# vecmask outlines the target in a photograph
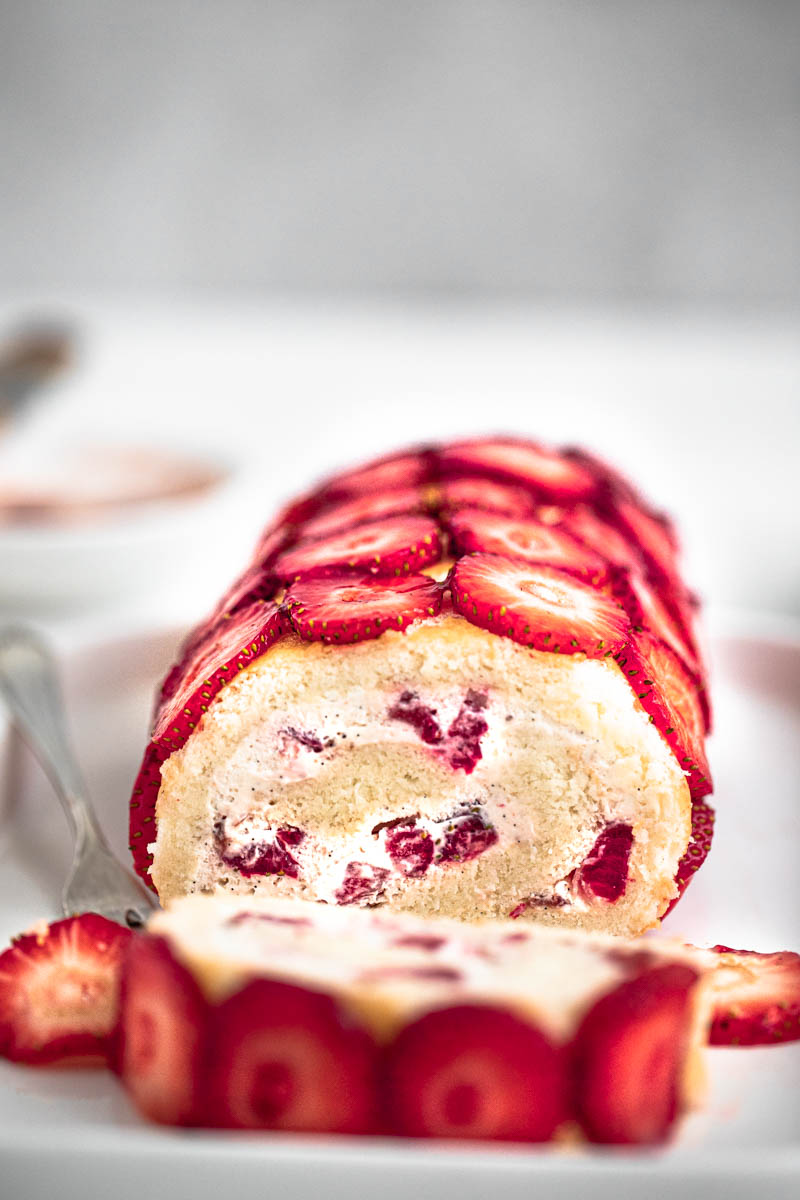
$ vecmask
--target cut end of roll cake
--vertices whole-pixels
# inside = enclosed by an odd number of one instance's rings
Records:
[[[713,817],[704,742],[710,719],[704,672],[693,629],[696,604],[677,575],[674,533],[619,477],[590,457],[508,439],[413,451],[335,479],[291,506],[265,534],[249,567],[183,648],[182,656],[163,684],[153,733],[131,801],[131,844],[137,868],[167,901],[194,892],[304,899],[339,906],[376,906],[469,920],[510,918],[632,936],[656,924],[675,902],[708,851]]]
[[[358,645],[338,648],[289,637],[238,675],[220,695],[191,739],[163,765],[151,875],[162,899],[212,890],[320,899],[330,904],[387,904],[392,908],[471,919],[514,916],[628,934],[653,925],[677,892],[674,876],[689,839],[691,803],[686,778],[614,662],[531,651],[451,615]]]

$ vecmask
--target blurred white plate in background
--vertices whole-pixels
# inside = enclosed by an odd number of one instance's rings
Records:
[[[258,501],[257,472],[244,461],[206,451],[158,447],[149,451],[133,445],[76,445],[65,449],[45,442],[25,446],[25,457],[3,454],[0,481],[0,611],[7,616],[34,613],[49,617],[133,602],[169,605],[166,619],[199,616],[217,597],[220,579],[233,578],[247,561],[263,521],[264,505]]]

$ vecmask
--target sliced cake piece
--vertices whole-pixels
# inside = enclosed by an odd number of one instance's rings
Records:
[[[480,925],[295,901],[221,897],[186,897],[155,916],[129,953],[123,983],[120,1072],[128,1090],[143,1113],[165,1123],[316,1131],[371,1132],[540,1142],[579,1135],[596,1142],[647,1144],[663,1141],[694,1098],[698,1080],[697,1052],[707,1036],[709,1013],[705,975],[694,954],[666,943],[623,943],[606,937],[520,926],[512,921]]]
[[[658,923],[708,852],[713,815],[703,798],[711,786],[704,746],[707,710],[702,673],[668,607],[676,592],[639,526],[667,538],[666,526],[642,508],[642,523],[630,515],[641,501],[595,461],[507,438],[400,454],[328,483],[288,510],[285,532],[270,526],[269,543],[282,549],[265,571],[276,587],[268,600],[253,592],[247,575],[191,639],[166,683],[131,805],[131,844],[138,869],[165,899],[212,889],[321,900],[338,905],[376,905],[469,919],[511,917],[631,935]],[[617,499],[629,518],[617,519]]]
[[[674,756],[612,659],[541,653],[493,635],[451,614],[350,646],[330,645],[287,637],[245,668],[222,690],[185,743],[162,764],[152,875],[162,899],[222,887],[234,892],[305,897],[342,905],[362,903],[465,918],[520,916],[629,934],[653,925],[676,893],[674,877],[691,837],[691,804],[688,785]]]

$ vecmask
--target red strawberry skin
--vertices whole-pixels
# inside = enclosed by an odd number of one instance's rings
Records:
[[[267,601],[272,599],[277,589],[276,581],[270,570],[261,564],[256,564],[248,567],[234,582],[225,594],[208,621],[209,626],[216,625],[226,616],[259,600]]]
[[[294,629],[303,639],[344,644],[373,639],[390,630],[401,631],[414,621],[437,615],[442,608],[442,587],[426,576],[413,576],[397,580],[381,580],[368,575],[320,579],[301,579],[289,587],[284,599],[284,606]]]
[[[662,595],[639,569],[615,568],[611,578],[612,592],[625,607],[636,631],[645,631],[666,644],[681,661],[692,679],[703,716],[704,731],[707,735],[711,731],[712,717],[705,672],[691,629],[689,600],[673,589],[669,594],[669,605],[662,599]],[[676,619],[676,612],[680,614],[680,619]]]
[[[394,489],[411,487],[428,482],[435,474],[434,459],[429,447],[421,447],[414,450],[384,457],[368,463],[362,467],[339,475],[328,481],[322,488],[319,494],[321,499],[326,502],[360,496],[368,496]]]
[[[439,509],[444,512],[454,512],[465,508],[498,513],[513,517],[525,517],[533,515],[534,503],[528,489],[512,485],[497,483],[478,476],[467,476],[444,481],[440,486]]]
[[[713,1017],[709,1040],[712,1045],[735,1046],[771,1045],[800,1040],[800,955],[787,951],[768,953],[733,949],[723,945],[715,945],[711,951],[718,956],[711,985],[714,1002]]]
[[[673,963],[648,970],[599,999],[584,1017],[572,1045],[573,1105],[585,1135],[591,1142],[622,1145],[651,1145],[665,1141],[683,1105],[683,1074],[687,1059],[691,994],[698,975],[691,967]]]
[[[672,749],[687,778],[693,799],[700,799],[712,790],[709,767],[705,754],[704,740],[705,724],[696,684],[677,655],[664,643],[644,633],[633,633],[629,642],[616,656],[618,664],[638,699]]]
[[[338,575],[350,571],[391,577],[411,574],[439,560],[442,554],[442,542],[438,526],[430,518],[422,516],[392,516],[332,534],[328,537],[305,540],[279,557],[274,566],[275,575],[287,582],[304,577]]]
[[[587,504],[579,504],[568,508],[543,509],[537,510],[538,519],[549,519],[585,545],[603,556],[608,563],[618,566],[640,569],[642,565],[642,557],[637,545],[613,525],[599,515],[596,509]]]
[[[699,666],[692,646],[661,600],[659,595],[640,570],[632,569],[614,571],[612,589],[626,609],[635,628],[646,630],[669,646],[681,659],[691,674],[699,676]]]
[[[174,958],[166,941],[150,935],[138,935],[131,944],[124,968],[121,1000],[118,1070],[126,1088],[139,1110],[152,1121],[172,1125],[194,1125],[200,1117],[208,1011],[206,1003],[194,979]]]
[[[583,653],[590,657],[601,657],[617,653],[625,644],[630,624],[624,611],[613,599],[594,587],[552,567],[527,564],[499,556],[476,554],[458,560],[452,574],[453,607],[473,623],[538,650],[566,654]]]
[[[595,581],[604,580],[609,570],[605,559],[578,541],[562,529],[530,519],[522,518],[512,519],[499,514],[486,513],[478,509],[462,509],[450,519],[449,526],[455,551],[464,554],[479,552],[517,557],[529,562],[547,564]]]
[[[129,812],[129,845],[135,869],[147,885],[155,891],[149,872],[153,862],[152,855],[148,847],[156,838],[155,816],[157,799],[161,783],[161,768],[168,754],[158,746],[150,743],[147,748],[133,787]]]
[[[599,835],[590,853],[576,871],[572,883],[574,890],[585,899],[615,902],[625,893],[627,883],[629,859],[633,843],[633,832],[630,825],[619,821],[607,826]]]
[[[678,894],[671,902],[664,915],[668,915],[709,853],[713,835],[715,816],[714,811],[704,799],[694,799],[692,804],[690,840],[686,851],[678,866],[675,878],[675,882],[678,888]]]
[[[534,443],[512,438],[501,438],[494,440],[458,443],[444,447],[438,454],[438,469],[445,476],[473,474],[527,487],[543,499],[572,502],[594,495],[597,489],[597,482],[593,474],[580,463],[555,451]]]
[[[659,583],[668,588],[673,586],[678,579],[678,546],[673,527],[667,518],[660,514],[655,514],[631,501],[617,497],[606,511],[608,517],[631,543],[637,547],[652,577]]]
[[[22,934],[0,956],[0,1054],[14,1061],[31,1065],[71,1060],[107,1060],[111,1051],[112,1037],[118,1021],[119,983],[125,949],[132,936],[130,931],[96,914],[90,913],[55,922],[41,931]]]
[[[278,589],[277,582],[271,572],[257,563],[251,565],[234,581],[211,614],[193,629],[186,637],[180,649],[179,660],[171,669],[160,694],[159,707],[165,706],[193,664],[219,637],[223,637],[233,615],[258,602],[271,601]]]
[[[384,1071],[384,1101],[389,1129],[404,1136],[547,1142],[568,1115],[566,1066],[563,1052],[532,1024],[504,1010],[482,1005],[466,1005],[429,1012],[403,1029],[386,1052]]]
[[[366,523],[392,516],[422,514],[428,509],[424,489],[416,487],[360,496],[328,506],[304,525],[301,531],[303,539],[326,538]]]
[[[640,507],[645,507],[644,499],[627,478],[605,460],[579,447],[570,446],[561,448],[561,454],[569,460],[577,463],[594,478],[604,497],[618,497],[636,504]]]
[[[280,553],[287,548],[296,538],[296,525],[280,519],[266,528],[259,539],[252,557],[251,565],[260,567],[265,571],[269,570]],[[308,510],[310,515],[315,509],[301,503],[302,511]]]
[[[230,616],[226,621],[210,630],[208,638],[198,645],[191,660],[183,665],[181,682],[158,712],[152,736],[153,742],[166,752],[171,753],[183,745],[222,686],[269,649],[286,630],[285,618],[276,605],[257,601]]]
[[[208,1101],[205,1113],[206,1123],[216,1127],[243,1129],[269,1129],[311,1132],[366,1133],[374,1130],[377,1112],[377,1048],[368,1033],[340,1011],[332,997],[280,982],[260,978],[248,984],[214,1010],[210,1040]]]

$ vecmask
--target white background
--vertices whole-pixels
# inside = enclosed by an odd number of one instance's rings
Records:
[[[568,300],[696,301],[738,305],[800,305],[800,94],[797,83],[800,5],[790,0],[294,0],[0,0],[0,278],[16,285],[385,290],[512,294]]]

